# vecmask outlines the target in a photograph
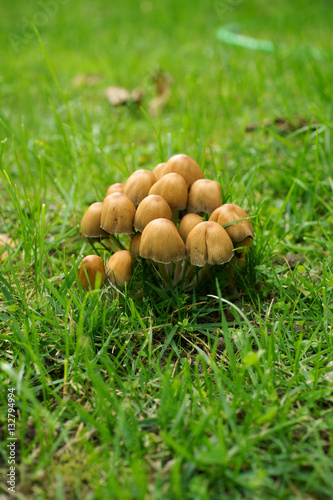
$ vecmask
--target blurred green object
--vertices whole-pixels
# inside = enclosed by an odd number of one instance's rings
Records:
[[[238,33],[239,26],[235,24],[228,24],[219,28],[217,32],[217,38],[218,40],[227,44],[264,52],[274,52],[288,49],[289,47],[284,44],[277,44],[267,40],[260,40],[247,36]],[[302,49],[295,49],[295,52],[301,52],[308,51],[317,59],[322,59],[324,54],[322,50],[316,48],[311,46],[307,46]]]

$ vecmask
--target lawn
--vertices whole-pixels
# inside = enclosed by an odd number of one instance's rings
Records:
[[[328,0],[267,3],[243,0],[134,2],[48,0],[30,2],[2,0],[0,8],[1,73],[0,78],[0,233],[8,235],[10,246],[1,247],[0,274],[0,440],[1,499],[143,499],[147,500],[276,499],[324,500],[333,498],[333,320],[332,230],[333,216],[332,91],[333,71],[332,6]],[[207,177],[221,183],[223,202],[240,204],[250,215],[256,232],[244,269],[236,269],[236,290],[227,288],[228,270],[216,265],[200,285],[186,293],[178,287],[165,291],[162,282],[142,260],[137,262],[131,283],[116,295],[110,286],[85,293],[77,283],[77,269],[83,257],[96,252],[106,261],[111,253],[98,243],[93,247],[80,236],[79,223],[89,204],[102,200],[110,183],[123,182],[136,169],[150,169],[177,153],[185,153],[198,161]],[[142,90],[143,102],[113,107],[104,96],[108,85]],[[157,95],[156,75],[162,75],[169,97],[154,115],[150,104]],[[15,443],[15,494],[9,491],[10,443]],[[8,427],[8,417],[15,416],[15,427]],[[224,42],[216,37],[223,26]]]

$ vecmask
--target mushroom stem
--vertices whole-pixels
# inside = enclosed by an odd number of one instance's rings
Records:
[[[173,279],[173,283],[174,287],[176,285],[182,280],[184,271],[185,264],[185,260],[180,260],[176,262],[174,272]]]
[[[194,288],[196,287],[198,283],[202,280],[207,273],[211,266],[210,264],[206,263],[196,274],[190,284],[191,287]]]
[[[159,272],[163,279],[164,285],[165,290],[169,290],[170,286],[170,280],[169,282],[170,274],[168,273],[167,266],[169,264],[158,263],[158,268]]]

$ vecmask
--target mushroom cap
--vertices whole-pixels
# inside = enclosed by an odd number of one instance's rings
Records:
[[[233,256],[233,244],[227,233],[220,225],[215,222],[209,221],[205,221],[195,226],[190,232],[186,241],[186,250],[188,255],[190,256],[191,264],[199,267],[203,267],[207,263],[211,265],[219,265],[230,261]]]
[[[137,258],[139,255],[139,250],[141,238],[142,233],[141,232],[137,232],[131,237],[130,248],[130,252],[134,258]]]
[[[141,201],[137,209],[134,220],[134,226],[136,230],[142,232],[146,225],[152,220],[159,218],[165,218],[171,220],[172,218],[172,212],[170,207],[167,202],[162,196],[156,195],[149,195]]]
[[[204,178],[203,172],[200,167],[190,156],[183,154],[178,154],[171,157],[166,163],[165,168],[163,171],[163,175],[173,172],[177,173],[183,176],[188,186],[191,186],[196,180]]]
[[[99,256],[95,255],[88,255],[82,260],[79,266],[78,271],[78,278],[80,282],[83,289],[86,290],[95,289],[98,274],[100,276],[100,286],[102,287],[104,283],[105,279],[105,274],[104,265],[102,260]]]
[[[188,199],[188,212],[204,212],[210,214],[217,208],[222,204],[222,195],[221,188],[220,184],[216,181],[211,180],[207,179],[199,179],[193,183],[190,189]]]
[[[124,184],[120,183],[115,183],[111,185],[110,185],[107,191],[106,196],[107,196],[114,193],[115,192],[119,192],[124,193],[124,188],[125,188]]]
[[[178,231],[180,235],[184,242],[185,244],[188,235],[193,228],[194,227],[200,223],[203,222],[203,217],[194,213],[190,213],[188,214],[187,214],[181,219],[178,227]]]
[[[106,267],[106,273],[108,278],[113,285],[123,286],[131,280],[133,272],[133,258],[131,254],[128,250],[120,250],[115,252],[108,261]]]
[[[153,260],[153,261],[165,264],[183,259],[185,256],[185,246],[179,234],[175,225],[170,220],[163,218],[159,218],[148,223],[142,233],[140,244],[140,256],[144,258]]]
[[[100,227],[102,204],[102,202],[96,202],[91,204],[83,216],[81,223],[81,231],[84,236],[90,238],[96,238],[105,237],[109,235]]]
[[[157,181],[164,175],[164,171],[166,163],[167,162],[164,162],[160,163],[154,167],[153,171],[152,171]]]
[[[165,199],[172,210],[182,210],[186,207],[187,203],[188,194],[186,182],[182,176],[176,173],[170,173],[165,175],[153,185],[149,191],[149,195],[153,194],[162,196]]]
[[[209,220],[216,222],[222,226],[229,224],[225,229],[229,235],[234,244],[235,244],[243,240],[247,237],[253,238],[254,232],[253,227],[251,221],[247,219],[248,215],[242,208],[237,205],[233,204],[224,204],[217,208],[210,216]],[[240,219],[245,219],[235,223],[230,225],[230,223]]]
[[[101,227],[110,234],[129,234],[133,233],[133,224],[135,213],[135,207],[132,201],[123,193],[116,192],[104,198],[101,214]]]
[[[134,172],[127,180],[125,185],[124,192],[132,201],[134,205],[138,205],[148,194],[150,187],[156,182],[156,178],[152,172],[148,170],[141,169]]]

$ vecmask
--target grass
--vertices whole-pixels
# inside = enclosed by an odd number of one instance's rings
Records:
[[[17,498],[26,499],[242,499],[331,499],[333,478],[332,305],[332,108],[330,84],[333,78],[331,25],[327,1],[281,3],[268,6],[266,2],[161,2],[124,2],[110,6],[108,2],[57,3],[56,13],[38,25],[41,3],[3,0],[1,7],[2,76],[0,82],[1,177],[0,233],[9,233],[15,245],[0,263],[1,437],[4,444],[7,437],[7,387],[16,387]],[[165,292],[146,266],[138,265],[132,283],[114,300],[109,288],[84,294],[76,284],[77,267],[82,257],[93,251],[80,237],[77,226],[87,205],[102,198],[110,183],[122,181],[136,168],[151,168],[177,151],[192,155],[204,168],[207,176],[221,182],[224,201],[239,203],[253,215],[256,234],[245,271],[237,273],[237,296],[227,295],[225,270],[214,269],[206,283],[188,295],[176,289]],[[214,35],[221,24],[238,23],[242,34],[286,45],[283,51],[268,54],[219,43]],[[150,75],[159,68],[173,76],[171,97],[159,118],[150,118],[147,105],[155,90]],[[144,88],[143,110],[130,106],[111,108],[103,95],[107,85]],[[102,79],[93,86],[74,87],[71,80],[81,72],[101,74]],[[4,478],[8,471],[6,446],[1,447],[0,468]],[[27,36],[25,19],[34,20],[39,32]],[[104,248],[96,247],[104,259],[110,257]],[[4,479],[0,491],[8,492]],[[320,59],[312,48],[322,50]]]

